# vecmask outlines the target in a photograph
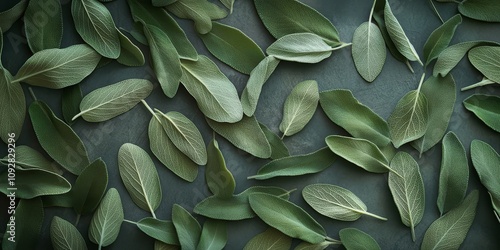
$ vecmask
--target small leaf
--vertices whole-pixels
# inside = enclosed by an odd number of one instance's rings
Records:
[[[500,66],[500,47],[496,46],[479,46],[481,47],[476,47],[470,50],[468,54],[469,59],[473,66],[477,69],[487,78],[491,80],[496,82],[500,82],[500,74],[498,70]]]
[[[253,40],[238,29],[216,22],[212,22],[212,31],[200,36],[207,49],[216,57],[220,60],[243,74],[249,74],[259,63],[265,56],[261,49]]]
[[[101,122],[111,119],[128,111],[137,105],[142,100],[146,98],[153,91],[153,86],[150,81],[141,79],[128,79],[95,90],[85,96],[80,104],[80,108],[81,112],[74,117],[73,120],[80,116],[85,120],[89,122]]]
[[[58,48],[60,47],[63,34],[63,22],[61,4],[59,0],[50,0],[48,1],[30,1],[24,15],[24,27],[27,41],[30,48],[33,53],[46,49],[54,48]],[[43,12],[39,11],[43,10]]]
[[[147,153],[140,147],[130,143],[125,143],[120,148],[118,154],[118,164],[120,176],[133,201],[141,208],[149,212],[155,217],[154,211],[157,209],[161,201],[162,196],[162,192],[159,177],[157,171],[153,162]]]
[[[311,119],[315,112],[318,104],[319,98],[318,85],[316,81],[312,80],[308,80],[297,84],[292,90],[285,102],[282,121],[279,126],[280,131],[283,132],[284,136],[290,136],[297,133],[303,129]]]
[[[213,220],[206,220],[203,227],[201,234],[199,243],[196,249],[201,250],[220,250],[224,248],[228,239],[227,228],[225,222]]]
[[[286,235],[277,230],[273,228],[268,228],[267,230],[255,236],[249,241],[246,244],[243,250],[259,250],[263,249],[284,250],[289,250],[292,243],[292,239]]]
[[[358,229],[354,228],[345,228],[339,231],[339,235],[343,246],[348,250],[362,249],[369,250],[377,250],[381,249],[377,242],[368,234]]]
[[[377,0],[379,1],[375,1],[375,7],[374,12],[372,17],[375,21],[377,24],[386,45],[390,52],[396,60],[407,63],[407,65],[409,65],[407,59],[400,53],[396,47],[396,46],[393,41],[392,41],[387,29],[384,17],[384,13],[386,2],[385,0]],[[410,66],[410,70],[413,71],[411,67]]]
[[[420,173],[418,163],[407,153],[401,151],[396,154],[391,162],[390,166],[396,173],[390,172],[388,180],[390,189],[395,203],[399,211],[401,219],[404,225],[411,228],[411,232],[413,241],[416,241],[415,231],[414,229],[422,219],[425,208],[425,196],[423,179]]]
[[[67,221],[57,216],[54,216],[51,222],[50,227],[50,231],[51,241],[53,246],[55,250],[67,250],[71,249],[76,250],[88,250],[84,239],[80,233],[77,228]]]
[[[154,218],[150,217],[146,217],[137,222],[137,227],[143,232],[147,235],[157,240],[167,244],[179,245],[178,237],[174,225],[171,221],[161,220]]]
[[[312,33],[296,33],[292,34],[286,35],[277,40],[266,49],[266,53],[270,56],[272,56],[280,60],[290,61],[304,63],[317,63],[329,57],[332,53],[332,48],[319,36]]]
[[[453,209],[432,223],[425,233],[421,247],[422,250],[439,249],[459,249],[460,246],[465,239],[475,217],[479,194],[477,190],[471,192],[459,206]]]
[[[18,189],[15,193],[16,197],[23,199],[30,199],[41,196],[50,195],[55,195],[67,193],[71,190],[71,184],[63,177],[55,173],[40,169],[30,169],[24,170],[16,169],[16,176],[15,185]],[[10,194],[9,186],[7,181],[2,181],[0,184],[0,191],[6,195]],[[8,180],[8,171],[4,171],[0,176],[4,180]]]
[[[500,11],[500,3],[496,1],[486,0],[468,0],[459,3],[458,9],[461,14],[470,18],[482,21],[491,22],[500,22],[500,17],[497,15]]]
[[[81,88],[79,84],[77,84],[64,88],[63,90],[61,100],[61,105],[62,113],[64,120],[68,125],[72,125],[73,123],[72,118],[79,113],[80,109],[79,110],[79,106],[83,98]]]
[[[11,27],[23,14],[28,5],[28,1],[26,0],[21,0],[11,8],[7,10],[0,12],[0,30],[3,32],[7,32]]]
[[[213,3],[206,0],[179,0],[174,3],[166,7],[168,11],[172,12],[175,15],[180,18],[190,19],[194,21],[197,32],[201,34],[205,34],[211,31],[212,27],[212,20],[220,19],[227,16],[227,12]]]
[[[225,162],[224,157],[218,146],[217,142],[214,137],[209,144],[207,150],[208,155],[208,159],[206,168],[205,173],[205,177],[209,190],[213,193],[215,197],[225,198],[229,198],[233,195],[235,188],[235,181],[233,176],[226,166]]]
[[[495,82],[490,80],[485,77],[482,77],[484,78],[480,81],[471,85],[461,88],[461,91],[464,91],[479,87],[488,85],[493,84],[495,85],[500,84],[500,83]]]
[[[99,248],[109,246],[115,241],[119,234],[121,225],[124,219],[123,208],[120,196],[117,190],[111,187],[106,193],[97,209],[92,218],[89,227],[88,236],[92,242],[99,245]]]
[[[382,34],[378,26],[370,22],[365,22],[358,27],[354,32],[352,40],[352,56],[358,73],[368,82],[373,82],[382,70],[386,57],[386,48]]]
[[[62,170],[58,167],[56,163],[45,158],[46,157],[34,149],[28,146],[24,145],[16,145],[15,156],[16,156],[15,163],[17,168],[26,169],[39,169],[49,171],[59,175],[63,174]],[[0,159],[0,163],[7,165],[8,163],[8,156],[6,156],[2,159]]]
[[[78,177],[71,191],[67,194],[72,201],[73,208],[79,215],[91,213],[97,208],[106,190],[108,182],[108,176],[107,167],[104,161],[99,158],[89,165],[83,171]]]
[[[5,250],[32,249],[39,247],[39,239],[42,232],[42,226],[44,218],[44,210],[42,201],[40,198],[30,199],[25,199],[19,196],[16,197],[21,198],[14,211],[12,209],[12,215],[15,216],[15,230],[13,230],[15,234],[14,242],[7,239],[11,236],[8,232],[4,232],[2,243],[2,249]],[[19,180],[24,177],[16,175],[16,185],[20,191],[22,187],[19,186]],[[6,176],[3,180],[7,180]]]
[[[500,155],[488,144],[482,141],[478,140],[473,140],[470,147],[471,151],[471,156],[474,167],[479,176],[481,183],[486,187],[489,192],[493,207],[498,214],[500,206],[498,206],[500,198],[500,181],[497,177],[500,173]]]
[[[495,131],[500,132],[500,97],[496,96],[478,94],[474,94],[463,101],[463,103],[466,109],[472,112],[481,120],[487,125]]]
[[[432,32],[424,45],[423,52],[426,67],[430,62],[438,57],[443,50],[447,48],[450,42],[454,35],[455,31],[458,26],[462,22],[462,18],[459,13],[448,20]]]
[[[117,61],[121,64],[128,66],[140,66],[144,65],[145,61],[145,60],[144,56],[142,52],[129,38],[118,29],[116,29],[118,33],[120,42],[120,47],[121,49],[119,57],[118,56]]]
[[[176,230],[179,240],[182,249],[195,249],[198,244],[200,240],[201,230],[201,226],[191,214],[182,207],[174,203],[172,211],[172,220]]]
[[[223,5],[230,10],[230,15],[233,11],[233,7],[235,0],[220,0]]]
[[[280,138],[280,137],[273,132],[263,124],[259,122],[259,125],[271,147],[271,154],[270,158],[273,159],[277,159],[289,156],[289,152],[287,147],[284,143]]]
[[[25,96],[21,84],[12,82],[12,76],[8,70],[2,67],[0,61],[0,106],[2,107],[0,110],[0,120],[2,121],[0,125],[0,138],[7,144],[9,140],[9,134],[14,134],[13,138],[17,140],[21,133],[25,118],[26,112],[26,105]],[[0,46],[0,53],[1,51],[1,44]]]
[[[331,166],[336,159],[336,157],[328,147],[325,147],[309,154],[289,156],[271,161],[260,168],[256,175],[250,176],[246,179],[252,179],[263,180],[281,176],[296,176],[320,172]]]

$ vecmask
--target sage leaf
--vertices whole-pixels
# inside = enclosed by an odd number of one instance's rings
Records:
[[[387,219],[371,213],[367,212],[367,207],[354,193],[342,187],[328,184],[313,184],[305,187],[302,192],[302,195],[304,199],[314,210],[323,215],[330,218],[343,221],[354,221],[358,219],[363,215],[370,216],[382,220],[387,220]]]
[[[292,239],[286,235],[277,230],[273,228],[268,228],[267,230],[255,236],[249,241],[246,244],[243,250],[257,250],[264,249],[285,250],[289,250],[292,243]]]
[[[271,147],[271,154],[270,158],[273,159],[277,159],[289,156],[289,152],[287,147],[278,135],[277,135],[268,128],[263,124],[259,122],[259,125]]]
[[[91,213],[98,207],[99,203],[104,195],[108,184],[108,176],[107,167],[104,161],[99,158],[89,165],[83,171],[78,177],[70,192],[68,193],[69,197],[72,201],[72,205],[78,215]]]
[[[34,101],[29,108],[29,112],[34,131],[41,146],[46,151],[48,155],[64,168],[73,174],[78,175],[82,172],[84,168],[90,164],[85,146],[81,140],[71,127],[58,118],[46,104],[40,101]]]
[[[255,215],[250,206],[248,200],[249,195],[256,193],[266,193],[288,199],[289,192],[281,188],[275,187],[267,187],[253,186],[240,193],[241,194],[234,195],[229,198],[222,198],[214,195],[207,198],[198,203],[194,208],[194,212],[209,218],[220,220],[224,220],[235,221],[253,218]]]
[[[484,78],[480,81],[474,84],[467,86],[463,88],[461,88],[461,91],[464,91],[479,87],[488,85],[493,84],[500,84],[500,83],[495,82],[490,80],[485,77],[482,77]]]
[[[295,33],[293,34],[285,35],[277,40],[266,49],[267,54],[281,60],[305,63],[317,63],[327,58],[331,55],[333,49],[318,35],[311,33]]]
[[[15,211],[12,211],[15,216],[15,233],[14,242],[8,240],[10,234],[7,232],[4,233],[2,243],[2,249],[5,250],[28,249],[36,249],[38,245],[44,217],[44,210],[42,201],[40,198],[30,199],[25,199],[18,196],[21,199],[17,205]],[[16,186],[20,189],[18,183],[21,177],[16,175]]]
[[[110,12],[102,3],[92,0],[74,0],[71,4],[71,11],[76,30],[83,40],[93,48],[101,55],[108,58],[115,59],[119,57],[121,49],[119,35]]]
[[[378,26],[370,22],[363,22],[354,32],[352,42],[352,56],[358,73],[368,82],[373,82],[382,70],[386,57],[386,48],[382,34]]]
[[[198,61],[190,61],[182,60],[181,64],[183,71],[181,82],[187,90],[195,99],[201,111],[209,118],[218,122],[228,122],[233,123],[242,119],[243,115],[243,110],[236,89],[229,79],[221,72],[215,63],[205,56],[199,56]]]
[[[223,5],[227,8],[229,9],[231,15],[232,11],[233,13],[233,9],[234,1],[236,0],[220,0]]]
[[[203,228],[201,233],[200,240],[196,249],[201,250],[220,250],[224,248],[228,240],[227,229],[225,222],[213,220],[209,220],[211,219],[205,221]]]
[[[411,228],[411,232],[413,241],[416,241],[415,231],[414,229],[422,219],[425,208],[425,196],[423,179],[420,173],[418,163],[407,153],[401,151],[395,155],[390,164],[391,167],[396,173],[390,172],[388,179],[389,187],[395,203],[399,211],[401,219],[404,225]]]
[[[394,43],[398,51],[406,58],[411,61],[418,61],[422,65],[423,65],[414,47],[409,40],[400,24],[397,19],[392,12],[391,8],[388,2],[386,2],[384,12],[384,19],[386,26],[388,32],[391,39]]]
[[[140,147],[130,143],[125,143],[120,148],[118,154],[118,164],[120,176],[134,203],[135,203],[141,208],[150,212],[155,217],[154,211],[157,209],[161,201],[162,196],[162,192],[159,177],[157,171],[153,162],[147,153]]]
[[[179,241],[178,239],[176,230],[173,223],[170,221],[155,219],[157,218],[148,217],[144,218],[137,222],[137,227],[143,232],[147,235],[157,240],[167,244],[179,245]]]
[[[212,22],[212,30],[206,34],[200,35],[200,37],[207,48],[213,55],[226,64],[238,71],[244,74],[249,74],[259,63],[259,62],[266,57],[260,48],[253,40],[238,29],[233,27],[216,22]]]
[[[1,105],[0,114],[1,123],[0,126],[0,139],[7,144],[11,137],[8,135],[13,133],[13,138],[17,140],[21,133],[25,118],[26,112],[26,105],[25,96],[21,84],[12,82],[12,76],[8,70],[2,67],[0,61],[0,107]]]
[[[233,176],[226,166],[225,162],[224,157],[218,146],[217,142],[214,137],[209,144],[207,150],[208,155],[208,159],[206,168],[205,173],[205,177],[209,190],[213,193],[215,197],[225,198],[229,198],[233,195],[235,188],[235,181]]]
[[[160,241],[155,241],[154,248],[154,250],[179,250],[181,249],[180,246],[176,245],[167,244]]]
[[[71,188],[71,184],[63,177],[52,172],[40,169],[25,169],[27,170],[16,169],[16,176],[15,185],[18,189],[15,193],[17,198],[26,199],[30,199],[41,196],[63,194],[69,192]],[[8,181],[4,181],[0,183],[0,191],[6,195],[8,195],[12,192],[9,188]],[[4,171],[0,176],[3,180],[8,180],[8,171]]]
[[[290,136],[297,133],[303,129],[311,119],[315,112],[319,101],[318,83],[313,80],[308,80],[297,84],[286,99],[284,105],[283,117],[279,127],[280,131],[283,132],[283,136]]]
[[[205,34],[211,31],[212,27],[212,20],[221,19],[227,16],[227,12],[213,3],[206,0],[179,0],[174,3],[167,6],[166,9],[178,17],[181,18],[191,19],[194,23],[197,32],[201,34]]]
[[[148,128],[148,133],[150,144],[150,148],[152,152],[158,159],[165,166],[176,175],[185,180],[191,182],[197,177],[198,171],[198,166],[176,147],[169,138],[164,128],[161,123],[161,114],[157,112],[151,119]]]
[[[452,132],[448,132],[444,137],[442,143],[442,155],[441,168],[439,178],[439,189],[437,201],[437,205],[439,210],[442,215],[459,205],[463,200],[466,194],[469,177],[469,167],[465,149],[456,134]]]
[[[466,237],[475,217],[479,194],[479,193],[476,189],[469,194],[461,204],[433,222],[429,227],[425,233],[421,247],[422,250],[435,249],[458,249]]]
[[[389,162],[379,148],[371,142],[364,139],[353,138],[335,135],[332,135],[325,138],[326,143],[332,152],[352,163],[370,172],[377,173],[384,173],[390,171]]]
[[[339,35],[337,30],[329,20],[317,11],[307,5],[295,0],[288,0],[284,1],[278,0],[254,0],[254,2],[258,15],[269,32],[277,39],[289,34],[306,32],[315,34],[321,37],[331,46],[334,47],[341,45]]]
[[[47,1],[30,1],[24,15],[24,27],[27,41],[30,48],[33,53],[46,49],[55,48],[59,48],[61,44],[63,32],[63,27],[62,10],[60,1],[54,0]],[[40,22],[41,15],[45,17]],[[43,10],[42,14],[39,12]]]
[[[497,213],[500,211],[499,206],[497,205],[500,198],[500,181],[496,177],[500,172],[500,155],[488,144],[482,141],[478,140],[473,140],[470,147],[471,153],[472,162],[475,169],[479,176],[481,183],[486,187],[489,192],[493,207]]]
[[[428,103],[426,96],[422,93],[421,88],[425,74],[423,74],[417,90],[413,90],[409,92],[399,100],[395,108],[388,119],[389,129],[393,145],[397,148],[404,144],[415,140],[425,135],[428,127],[429,118]]]
[[[102,200],[94,214],[91,220],[89,227],[88,235],[91,242],[98,244],[99,248],[108,246],[112,244],[116,239],[120,231],[120,228],[124,219],[123,208],[120,196],[117,190],[113,188],[110,188],[105,195]]]
[[[258,158],[269,158],[271,155],[271,147],[267,139],[258,122],[254,116],[250,117],[244,116],[241,120],[235,123],[225,123],[217,122],[207,119],[207,123],[211,128],[238,148]]]
[[[389,128],[386,121],[374,112],[368,107],[362,104],[355,98],[350,90],[339,89],[339,90],[324,91],[319,93],[321,107],[331,121],[343,128],[348,132],[355,137],[368,140],[381,147],[388,145],[390,143],[389,132]]]
[[[163,127],[172,143],[182,152],[190,158],[194,163],[201,165],[205,165],[207,162],[207,152],[205,147],[205,143],[202,136],[200,132],[194,123],[181,113],[173,111],[171,111],[165,114],[162,113],[160,118]]]
[[[348,250],[362,249],[371,250],[377,250],[381,249],[377,242],[368,234],[358,229],[354,228],[345,228],[339,231],[339,236],[343,246]]]
[[[252,116],[255,112],[258,102],[262,88],[265,83],[274,71],[278,65],[280,61],[272,56],[267,56],[251,71],[250,76],[244,89],[241,96],[241,101],[244,113],[248,116]]]
[[[272,227],[293,238],[297,238],[313,244],[323,242],[326,238],[326,233],[323,227],[306,212],[298,206],[284,199],[269,194],[261,193],[254,193],[249,196],[249,203],[253,211],[267,224]]]
[[[155,73],[162,89],[165,95],[170,98],[174,97],[178,89],[182,73],[179,56],[174,46],[167,35],[158,28],[152,25],[144,24],[144,32],[149,44],[153,67]]]
[[[200,240],[201,230],[201,226],[191,214],[182,207],[174,203],[172,210],[172,221],[175,227],[179,240],[182,249],[195,249],[198,244]]]
[[[16,159],[15,163],[17,168],[23,169],[39,169],[49,171],[57,174],[62,176],[63,173],[56,163],[45,158],[41,153],[30,147],[25,145],[16,145],[15,155]],[[5,165],[9,164],[8,163],[8,157],[6,156],[2,159],[0,159],[0,162]]]
[[[480,46],[471,49],[468,54],[468,57],[473,66],[477,69],[487,78],[491,80],[496,82],[500,82],[500,74],[498,71],[500,60],[500,47],[496,46]]]
[[[79,44],[61,49],[48,49],[37,52],[28,59],[19,70],[12,82],[24,82],[32,85],[37,86],[55,89],[59,89],[79,83],[86,77],[91,74],[99,62],[102,57],[87,45]]]
[[[465,108],[472,112],[489,127],[498,132],[500,132],[500,97],[496,96],[478,94],[474,94],[463,101]]]
[[[119,63],[128,66],[140,66],[144,65],[145,61],[144,55],[140,49],[124,34],[117,28],[116,29],[118,33],[120,44],[120,54],[117,60]]]
[[[153,86],[150,81],[142,79],[128,79],[95,90],[85,96],[80,103],[80,113],[73,117],[73,120],[80,116],[85,120],[89,122],[102,122],[113,118],[128,111],[137,105],[141,100],[146,98],[152,92]]]
[[[327,248],[331,245],[341,244],[337,242],[325,241],[317,244],[312,244],[307,242],[303,242],[298,245],[293,249],[295,250],[323,250]]]
[[[69,86],[63,89],[61,100],[61,105],[62,113],[64,120],[68,125],[72,125],[73,121],[72,122],[72,118],[80,112],[80,110],[79,106],[83,98],[83,95],[79,84]]]
[[[156,7],[164,7],[177,1],[178,0],[152,0],[152,5]]]
[[[458,26],[462,22],[462,18],[459,13],[448,20],[432,32],[424,45],[423,51],[424,61],[426,66],[433,60],[437,58],[442,51],[447,48],[450,42],[454,35],[455,31]]]
[[[455,82],[451,74],[449,74],[443,77],[438,76],[438,77],[431,76],[422,84],[421,93],[425,95],[428,107],[428,117],[427,128],[424,135],[420,138],[410,144],[422,154],[427,151],[439,142],[445,134],[449,124],[449,122],[454,110],[454,106],[456,98],[456,87]]]
[[[277,159],[270,162],[261,167],[255,175],[247,177],[247,179],[252,179],[263,180],[283,176],[296,176],[315,173],[318,173],[331,166],[336,159],[336,157],[328,147],[325,147],[309,154],[289,156]]]
[[[28,1],[26,0],[21,0],[11,8],[2,12],[0,12],[0,28],[2,32],[4,32],[8,31],[11,27],[23,14],[28,5]]]
[[[461,14],[470,18],[482,21],[491,22],[500,22],[500,17],[497,15],[500,10],[500,3],[495,1],[483,0],[468,0],[460,3],[459,2],[458,9]]]
[[[51,222],[50,227],[50,231],[51,241],[53,246],[55,250],[66,250],[70,249],[79,250],[88,250],[84,239],[80,233],[77,228],[67,221],[57,216],[54,216]]]

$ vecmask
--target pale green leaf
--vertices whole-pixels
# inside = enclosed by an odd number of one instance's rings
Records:
[[[77,228],[67,221],[57,216],[54,216],[51,222],[50,227],[50,232],[51,240],[54,250],[88,250],[84,239],[80,233]]]
[[[308,124],[315,112],[319,101],[318,83],[313,80],[308,80],[297,84],[286,99],[284,105],[283,117],[279,127],[284,136],[290,136],[299,132]]]
[[[470,18],[482,21],[491,22],[500,22],[500,17],[498,14],[500,11],[500,2],[492,0],[469,0],[465,1],[459,2],[458,9],[461,14]]]
[[[430,62],[438,57],[443,50],[447,48],[454,35],[455,31],[458,26],[462,21],[461,15],[457,14],[448,20],[432,32],[424,45],[423,52],[426,67]]]
[[[381,249],[377,242],[368,234],[358,229],[354,228],[345,228],[339,231],[339,235],[343,246],[348,250],[356,250],[360,249],[369,250],[379,250]]]
[[[482,141],[478,140],[473,140],[470,147],[471,151],[471,156],[474,167],[479,176],[481,183],[486,187],[490,194],[490,197],[492,201],[493,208],[498,212],[500,207],[497,205],[500,198],[500,181],[497,177],[500,173],[500,155],[496,152],[492,146]]]
[[[215,197],[226,198],[232,197],[235,189],[235,182],[234,178],[232,174],[227,168],[225,162],[224,157],[218,146],[217,142],[214,137],[207,147],[208,159],[205,172],[205,177],[209,190],[213,193]]]
[[[204,223],[199,242],[196,249],[199,250],[220,250],[224,248],[226,244],[228,239],[227,228],[226,223],[221,221],[208,219]]]
[[[178,237],[174,225],[171,221],[161,220],[154,218],[150,217],[146,217],[137,222],[137,227],[143,232],[147,235],[153,238],[166,244],[179,245]]]
[[[0,64],[0,106],[2,107],[0,110],[0,138],[6,143],[8,143],[10,137],[16,140],[20,136],[25,118],[26,112],[26,105],[25,96],[21,84],[12,82],[12,76],[8,70],[1,67],[1,61]],[[1,44],[0,46],[0,53],[1,51]]]
[[[473,66],[477,69],[487,78],[491,80],[496,82],[500,82],[500,48],[499,46],[479,46],[481,47],[476,47],[470,50],[468,54],[468,57]]]
[[[227,16],[227,12],[213,3],[206,0],[179,0],[174,3],[167,6],[167,10],[171,12],[178,17],[181,18],[191,19],[194,22],[197,32],[201,34],[205,34],[211,31],[212,27],[212,20],[220,19]]]
[[[59,0],[47,0],[45,1],[30,1],[24,15],[24,27],[27,41],[30,48],[33,53],[46,49],[54,48],[58,48],[60,47],[63,34],[63,24],[61,4]]]
[[[277,230],[273,228],[268,228],[267,230],[253,237],[251,240],[247,242],[243,250],[260,250],[264,249],[283,250],[289,250],[292,243],[292,239],[286,235]]]
[[[94,214],[90,222],[88,234],[91,242],[98,244],[99,248],[109,246],[115,241],[119,234],[121,225],[124,219],[123,208],[120,196],[117,190],[111,187],[106,193]]]
[[[495,131],[500,132],[500,97],[491,95],[474,94],[463,101],[465,108],[472,112],[481,120],[487,125]]]
[[[172,211],[172,221],[176,230],[179,240],[182,249],[195,249],[198,244],[200,240],[201,232],[201,226],[191,214],[182,207],[174,203]]]
[[[358,27],[354,32],[352,40],[352,56],[358,73],[368,82],[373,82],[380,73],[384,65],[386,57],[386,48],[382,34],[378,26],[370,22],[365,22]]]
[[[490,80],[485,77],[484,76],[482,80],[478,82],[465,87],[461,88],[461,91],[464,91],[479,87],[493,84],[499,86],[496,84],[500,84],[500,83],[495,82]]]
[[[318,35],[311,33],[295,33],[281,37],[266,49],[267,54],[281,60],[305,63],[317,63],[329,57],[332,53],[332,48]]]

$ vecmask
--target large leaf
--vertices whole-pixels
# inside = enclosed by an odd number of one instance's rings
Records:
[[[49,171],[57,174],[62,175],[63,173],[56,163],[45,158],[41,153],[30,147],[25,145],[16,145],[15,154],[15,160],[16,168],[25,169],[39,169]],[[1,163],[5,165],[9,164],[8,155],[0,160]]]
[[[417,240],[416,239],[414,227],[422,220],[425,208],[425,196],[423,179],[420,173],[418,163],[407,153],[401,151],[396,154],[392,160],[390,166],[395,172],[390,172],[388,180],[390,189],[395,203],[399,211],[403,224],[411,228],[411,232],[413,241]],[[399,176],[395,174],[396,173],[400,174]]]
[[[146,217],[137,222],[137,227],[143,232],[149,236],[157,240],[167,244],[179,245],[178,237],[174,225],[171,221],[160,220],[155,218],[150,217]]]
[[[62,92],[61,103],[62,116],[63,116],[65,122],[69,125],[73,124],[72,118],[80,112],[80,108],[79,107],[82,100],[83,96],[81,89],[80,84],[77,84],[64,88]]]
[[[88,235],[91,242],[99,245],[99,248],[109,246],[115,241],[119,234],[121,225],[124,219],[123,208],[120,196],[117,190],[113,188],[109,189],[99,205],[92,218],[89,227]]]
[[[179,0],[174,3],[167,6],[166,8],[175,15],[180,18],[190,19],[194,21],[197,32],[201,34],[205,34],[211,31],[212,27],[212,20],[220,19],[227,16],[227,12],[213,3],[206,0]]]
[[[232,197],[235,189],[235,181],[233,176],[231,172],[227,169],[224,158],[220,150],[217,142],[214,137],[209,144],[207,150],[208,155],[208,159],[205,172],[205,177],[209,190],[213,193],[215,197],[226,198]]]
[[[15,183],[12,183],[8,174],[9,171],[4,171],[0,176],[4,180],[9,180],[0,182],[0,191],[6,195],[12,194],[10,188],[15,185],[18,190],[14,192],[16,197],[23,199],[30,199],[41,196],[50,195],[55,195],[67,193],[71,190],[71,184],[63,177],[55,173],[40,169],[30,169],[24,170],[16,169]]]
[[[399,61],[404,62],[408,65],[408,60],[399,52],[391,38],[387,30],[384,15],[385,6],[387,2],[384,0],[381,0],[377,1],[373,1],[375,2],[375,6],[374,11],[372,18],[374,19],[377,24],[383,38],[388,49],[395,59]],[[413,72],[412,68],[410,67],[409,67],[412,72]]]
[[[348,132],[355,137],[368,140],[379,146],[387,146],[390,142],[389,133],[389,129],[386,121],[374,112],[368,107],[362,104],[355,98],[350,90],[338,89],[340,90],[334,90],[322,92],[319,94],[321,107],[328,117],[336,124],[343,128]]]
[[[432,60],[436,59],[443,50],[447,48],[454,35],[455,31],[458,26],[462,21],[461,15],[457,14],[448,20],[432,32],[424,45],[423,52],[426,67]]]
[[[50,231],[51,241],[53,246],[55,250],[70,250],[68,249],[77,250],[88,250],[84,239],[80,233],[77,228],[67,221],[57,216],[54,216],[51,222],[50,227]]]
[[[0,137],[5,143],[9,143],[9,138],[14,138],[10,140],[17,139],[21,133],[26,113],[26,106],[24,93],[20,83],[12,83],[12,76],[8,70],[2,67],[0,61],[0,106],[2,107],[0,110]],[[1,43],[0,45],[0,53],[1,51]]]
[[[345,228],[339,231],[339,235],[343,246],[348,250],[364,249],[367,250],[379,250],[381,249],[377,242],[368,234],[358,229],[354,228]]]
[[[108,182],[108,176],[107,167],[104,161],[99,158],[89,165],[84,170],[77,179],[72,189],[68,194],[69,197],[72,201],[73,207],[79,215],[93,212],[97,207],[106,190]]]
[[[220,122],[229,122],[233,123],[242,119],[243,115],[243,110],[236,89],[229,79],[221,72],[214,62],[204,56],[199,56],[198,61],[190,61],[182,60],[181,63],[183,71],[181,82],[188,91],[196,100],[199,108],[208,118]]]
[[[500,22],[500,17],[497,15],[500,11],[500,4],[498,1],[484,0],[468,0],[459,3],[458,8],[459,12],[463,15],[477,20],[491,22]]]
[[[179,240],[182,249],[195,249],[198,244],[200,240],[201,232],[201,226],[191,214],[182,207],[174,203],[172,210],[172,221],[176,230]]]
[[[55,48],[59,48],[61,43],[63,32],[63,24],[61,4],[59,0],[49,0],[47,1],[30,1],[24,15],[24,25],[26,37],[29,47],[33,53],[46,49]],[[39,10],[45,11],[43,13]],[[42,15],[45,18],[41,18]]]
[[[306,32],[315,34],[321,37],[331,46],[335,47],[341,44],[338,32],[331,22],[325,17],[317,11],[310,7],[296,0],[254,0],[255,5],[258,14],[268,31],[277,39],[289,34]]]
[[[500,181],[497,177],[500,173],[500,155],[488,144],[482,141],[478,140],[474,140],[471,144],[471,156],[474,167],[479,176],[481,183],[486,187],[490,194],[490,197],[492,201],[493,207],[498,213],[500,210],[498,205],[496,205],[500,199]]]
[[[8,221],[6,231],[3,236],[2,245],[3,250],[35,249],[38,247],[38,240],[42,232],[42,226],[44,218],[44,210],[42,201],[39,197],[34,199],[20,199],[15,210],[12,208],[6,209],[8,214],[15,217],[15,221]],[[8,225],[9,223],[13,223],[15,225]],[[23,177],[17,176],[15,178],[21,178]],[[11,230],[11,226],[15,229]]]
[[[128,79],[95,90],[85,96],[80,103],[80,108],[81,112],[74,117],[73,120],[80,116],[87,121],[92,122],[102,122],[113,118],[128,111],[137,105],[142,100],[146,98],[150,94],[153,89],[153,85],[150,81],[142,79]]]
[[[214,220],[205,220],[201,234],[200,240],[196,248],[198,250],[220,250],[224,248],[227,242],[228,238],[227,231],[227,227],[225,222]]]
[[[281,60],[283,60],[304,63],[317,63],[329,57],[332,53],[332,49],[322,38],[315,34],[311,33],[295,33],[293,34],[285,35],[277,40],[266,49],[267,54]]]
[[[142,52],[129,38],[118,29],[116,29],[118,33],[120,42],[121,52],[120,50],[120,55],[117,59],[118,62],[124,65],[129,66],[140,66],[144,65],[145,61],[145,60],[144,56]]]
[[[87,45],[79,44],[61,49],[47,49],[36,53],[29,58],[19,70],[13,81],[14,82],[24,82],[32,85],[55,89],[59,89],[79,83],[86,77],[91,74],[102,57]]]
[[[487,125],[495,131],[500,132],[500,97],[490,95],[474,94],[463,101],[465,108],[472,112]]]
[[[3,33],[4,32],[8,31],[11,27],[23,14],[28,5],[28,0],[21,0],[15,5],[11,8],[2,12],[0,12],[0,29]]]
[[[368,22],[364,22],[354,31],[352,45],[352,56],[358,73],[368,82],[373,82],[382,70],[386,57],[386,49],[383,37],[381,31],[374,23]]]
[[[255,236],[249,241],[246,244],[243,250],[259,250],[263,249],[284,250],[289,250],[292,243],[292,239],[286,235],[277,230],[273,228],[268,228],[267,230]]]
[[[277,159],[289,156],[289,152],[287,147],[279,136],[272,131],[263,124],[259,123],[260,127],[267,139],[271,147],[271,154],[270,158],[273,159]]]
[[[496,46],[482,46],[471,49],[468,54],[468,58],[475,68],[479,70],[485,77],[491,80],[496,82],[500,82],[500,75],[499,71],[500,65],[500,47]]]
[[[283,117],[279,127],[284,136],[290,136],[297,133],[303,129],[311,119],[315,112],[319,101],[318,83],[313,80],[308,80],[297,84],[286,99],[284,105]]]
[[[157,209],[161,201],[162,196],[162,192],[159,177],[157,171],[153,162],[147,153],[140,147],[130,143],[126,143],[121,146],[118,153],[118,162],[119,172],[122,180],[133,201],[141,208],[152,213],[151,214],[155,217],[154,211]]]
[[[73,0],[71,4],[71,11],[76,29],[84,41],[97,51],[100,54],[105,57],[115,59],[119,57],[120,53],[120,41],[118,31],[116,30],[114,22],[110,12],[102,3],[94,0]]]

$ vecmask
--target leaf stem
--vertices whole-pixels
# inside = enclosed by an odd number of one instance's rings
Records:
[[[157,116],[153,110],[147,103],[144,99],[140,101],[143,103],[143,104],[147,109],[153,116],[154,117],[158,120],[157,121],[161,123],[160,119]]]
[[[125,222],[132,224],[137,225],[137,222],[132,221],[125,219],[122,221]]]
[[[290,190],[283,194],[276,196],[279,198],[281,198],[287,195],[289,195],[293,192],[297,190],[297,188],[293,188],[295,189]]]
[[[417,92],[420,92],[421,87],[425,77],[425,73],[423,73],[420,80],[417,90]]]
[[[371,216],[371,217],[385,221],[389,220],[388,219],[384,217],[379,216],[369,212],[366,211],[362,213],[365,215],[370,216]]]
[[[415,232],[414,225],[411,226],[411,229],[412,239],[414,243],[416,240]]]
[[[327,236],[326,236],[325,240],[332,244],[342,244],[340,240],[338,240],[331,238]]]
[[[280,140],[283,140],[285,136],[285,133],[283,133],[283,134],[280,138]]]
[[[30,86],[28,89],[34,101],[37,101],[37,98],[32,88]]]
[[[373,15],[374,9],[376,5],[377,0],[374,0],[373,3],[369,16],[368,22],[371,22]]]
[[[433,0],[429,0],[430,3],[434,11],[442,23],[444,23],[444,22],[438,11],[433,2]]]
[[[336,47],[333,47],[329,50],[332,51],[333,51],[341,49],[345,47],[351,46],[353,44],[351,43],[343,43],[342,41],[341,45],[340,45]]]
[[[78,225],[81,215],[82,214],[77,214],[76,220],[75,223],[75,227]]]
[[[384,164],[385,167],[391,172],[395,174],[401,178],[403,178],[403,176],[402,176],[394,170],[388,165]]]
[[[405,63],[409,69],[413,74],[415,73],[409,61],[410,60],[405,60]]]
[[[474,84],[467,86],[461,89],[461,91],[463,91],[470,90],[470,89],[478,87],[487,85],[496,83],[496,82],[489,80],[491,79],[483,78],[483,80]]]

